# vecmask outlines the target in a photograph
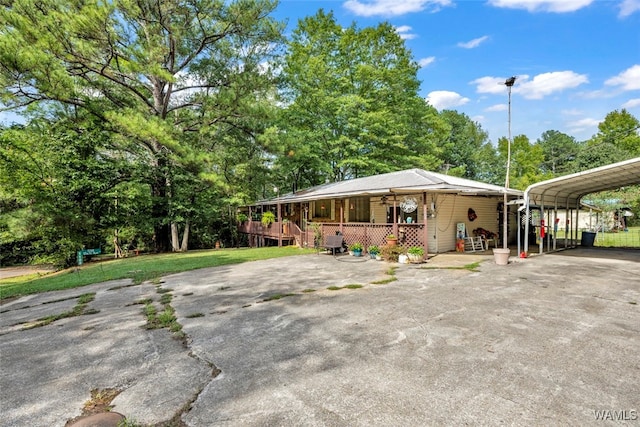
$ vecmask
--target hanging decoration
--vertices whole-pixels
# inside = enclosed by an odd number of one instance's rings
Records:
[[[416,199],[411,197],[404,197],[404,200],[400,203],[400,207],[404,213],[411,213],[415,211],[416,211],[418,205]]]

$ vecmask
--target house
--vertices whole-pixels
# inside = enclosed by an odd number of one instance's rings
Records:
[[[502,240],[502,210],[505,191],[503,187],[419,169],[405,170],[322,185],[256,203],[246,208],[250,220],[240,225],[239,231],[248,234],[251,247],[272,244],[294,244],[304,247],[313,247],[323,236],[341,233],[346,243],[361,242],[365,248],[371,245],[383,245],[387,235],[392,234],[399,238],[399,244],[406,246],[422,246],[427,254],[441,253],[455,250],[459,224],[463,224],[464,234],[473,236],[473,230],[483,229],[496,234],[495,244]],[[508,241],[515,239],[517,206],[509,206],[509,224]],[[276,214],[276,222],[265,228],[260,222],[260,214],[268,210]],[[523,192],[506,188],[507,200],[522,199]]]

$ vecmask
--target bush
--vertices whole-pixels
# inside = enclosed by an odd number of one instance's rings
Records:
[[[398,262],[399,255],[404,254],[405,250],[402,246],[393,245],[386,245],[381,248],[381,253],[383,258],[387,261],[394,262]]]
[[[380,253],[380,248],[376,245],[372,245],[368,247],[368,253],[376,255]]]

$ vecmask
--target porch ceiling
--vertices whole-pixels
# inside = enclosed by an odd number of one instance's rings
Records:
[[[601,191],[611,190],[631,185],[640,185],[640,157],[573,174],[537,183],[530,186],[525,190],[525,200],[528,200],[530,205],[542,205],[563,207],[567,206],[576,207],[581,198],[589,194]]]

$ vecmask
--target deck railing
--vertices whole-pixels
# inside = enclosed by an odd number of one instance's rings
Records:
[[[280,238],[291,241],[302,247],[313,247],[317,244],[321,245],[323,241],[315,242],[314,224],[318,224],[320,236],[334,235],[338,233],[342,234],[347,245],[358,242],[362,244],[365,249],[372,245],[383,246],[386,242],[386,237],[391,234],[396,235],[399,240],[398,244],[408,247],[415,246],[425,247],[424,224],[416,223],[404,223],[400,224],[384,223],[377,224],[369,223],[308,223],[305,230],[301,230],[296,223],[290,222],[283,228],[282,222],[274,222],[269,227],[265,227],[258,221],[247,221],[239,226],[239,231],[250,235],[250,244],[254,245],[258,239],[276,239]]]

